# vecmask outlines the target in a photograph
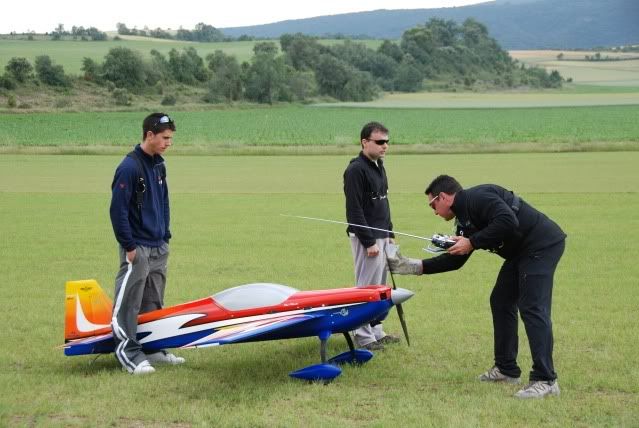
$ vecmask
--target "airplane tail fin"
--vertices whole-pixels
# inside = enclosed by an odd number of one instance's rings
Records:
[[[96,280],[81,280],[79,281],[67,281],[65,287],[66,294],[65,303],[65,343],[68,341],[110,332],[111,328],[112,305],[112,301],[102,289]]]

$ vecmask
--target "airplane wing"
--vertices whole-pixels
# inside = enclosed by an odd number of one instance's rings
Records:
[[[296,314],[275,318],[253,321],[221,328],[209,335],[184,346],[184,348],[213,346],[244,342],[275,339],[286,337],[297,336],[291,333],[296,328],[300,328],[302,324],[314,319],[323,317],[323,314]],[[303,338],[303,333],[298,336]]]

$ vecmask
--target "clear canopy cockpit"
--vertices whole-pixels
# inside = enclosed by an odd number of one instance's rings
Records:
[[[284,285],[271,283],[252,283],[231,288],[220,292],[212,296],[217,303],[226,309],[232,311],[242,310],[268,306],[272,306],[280,304],[287,300],[292,295],[300,290]]]

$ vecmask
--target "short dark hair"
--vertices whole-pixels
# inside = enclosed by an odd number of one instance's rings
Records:
[[[364,139],[368,139],[373,132],[377,131],[388,134],[388,129],[382,124],[378,122],[368,122],[362,129],[360,135],[360,142]]]
[[[439,175],[429,184],[425,191],[425,194],[438,195],[439,193],[454,194],[464,189],[455,178],[447,175]]]
[[[147,132],[151,131],[153,134],[157,134],[169,129],[175,132],[176,128],[175,123],[171,117],[164,113],[159,112],[157,113],[153,113],[149,115],[144,119],[143,124],[143,140],[146,138]]]

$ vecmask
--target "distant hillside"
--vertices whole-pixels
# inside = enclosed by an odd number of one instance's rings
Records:
[[[471,16],[486,25],[491,35],[506,49],[540,49],[551,48],[566,49],[573,48],[584,49],[599,46],[616,46],[639,43],[639,0],[497,0],[470,6],[434,9],[390,10],[380,10],[285,21],[262,25],[221,29],[225,35],[235,37],[246,35],[257,37],[275,38],[286,33],[301,33],[318,36],[341,34],[347,36],[365,36],[382,39],[397,39],[408,29],[426,22],[432,17],[454,20],[460,23]]]

